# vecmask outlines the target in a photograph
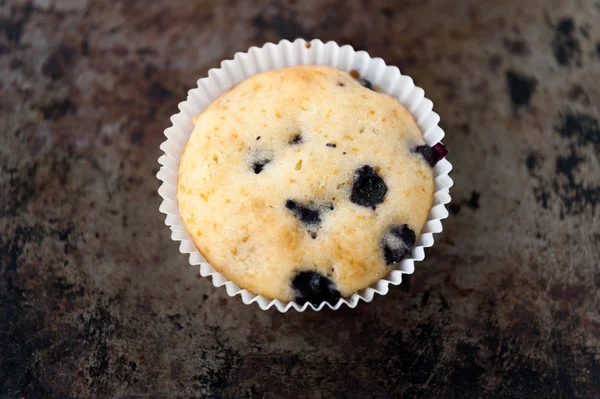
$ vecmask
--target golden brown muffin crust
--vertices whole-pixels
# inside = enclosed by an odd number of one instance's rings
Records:
[[[315,271],[328,279],[343,296],[350,295],[385,276],[392,268],[385,247],[402,245],[398,238],[409,229],[418,237],[432,204],[433,190],[433,175],[431,167],[410,149],[424,144],[422,135],[410,113],[394,98],[365,88],[347,73],[330,67],[302,66],[266,72],[245,80],[216,99],[195,121],[195,126],[180,161],[177,192],[180,211],[186,228],[200,251],[212,265],[228,279],[256,294],[285,301],[295,299],[291,281],[303,270]],[[382,202],[370,205],[358,197],[367,193],[381,197]],[[405,226],[405,230],[399,232],[392,227]]]

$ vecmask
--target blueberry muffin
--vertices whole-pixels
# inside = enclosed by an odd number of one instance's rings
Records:
[[[195,127],[187,143],[179,165],[177,196],[183,222],[198,249],[214,268],[241,287],[266,297],[317,305],[324,301],[334,304],[341,298],[367,287],[390,272],[392,268],[409,254],[426,220],[432,204],[434,186],[432,166],[446,154],[442,143],[432,147],[425,145],[422,134],[409,112],[394,98],[375,91],[370,82],[334,68],[317,66],[299,66],[262,73],[245,80],[222,95],[194,119]]]

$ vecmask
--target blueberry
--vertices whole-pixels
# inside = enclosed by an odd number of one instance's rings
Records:
[[[302,305],[308,301],[315,306],[319,306],[323,302],[327,302],[334,306],[338,302],[341,297],[340,293],[336,288],[334,283],[328,278],[315,271],[301,271],[296,274],[292,280],[291,285],[294,292],[295,301],[299,304]]]
[[[427,145],[419,145],[415,147],[413,147],[411,151],[422,156],[430,165],[434,165],[433,158],[433,153],[432,148]]]
[[[268,163],[272,161],[268,159],[264,159],[256,161],[251,165],[255,174],[258,174],[263,170],[264,166],[268,164]]]
[[[375,91],[375,90],[372,84],[369,80],[362,78],[357,78],[358,82],[364,87],[373,91]]]
[[[257,174],[261,173],[266,165],[270,163],[273,159],[273,152],[269,150],[261,149],[255,149],[251,151],[250,160],[250,166],[256,175]]]
[[[432,147],[425,145],[421,145],[417,146],[412,149],[413,152],[421,155],[432,167],[438,162],[446,156],[448,152],[447,147],[443,143],[439,142]]]
[[[297,134],[288,141],[289,144],[292,145],[298,144],[302,142],[302,136],[299,134]]]
[[[387,265],[390,265],[398,263],[408,255],[415,242],[416,238],[414,231],[409,228],[405,223],[401,225],[392,225],[383,235],[381,241],[384,257]]]
[[[326,146],[328,147],[335,148],[338,146],[334,143],[327,143]]]
[[[448,154],[448,149],[443,143],[439,142],[432,147],[433,155],[434,153],[434,158],[436,163],[440,161],[442,159]]]
[[[387,186],[383,180],[372,167],[365,165],[360,168],[355,172],[354,181],[350,198],[351,202],[361,206],[372,207],[377,204],[382,203],[387,192]]]
[[[316,239],[318,230],[322,221],[321,217],[325,213],[333,210],[334,208],[333,203],[328,203],[316,205],[311,201],[309,204],[302,204],[289,198],[285,203],[285,207],[291,211],[301,223],[305,225],[311,238]]]
[[[360,77],[359,71],[353,70],[351,72],[350,70],[350,75],[359,82],[362,86],[371,90],[376,91],[374,87],[370,81],[366,79]]]
[[[285,207],[293,212],[298,219],[303,223],[307,225],[312,225],[321,223],[320,213],[318,209],[312,209],[306,206],[299,204],[295,201],[291,200],[286,200]]]

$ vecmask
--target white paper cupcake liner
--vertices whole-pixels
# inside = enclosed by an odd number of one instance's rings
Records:
[[[348,297],[342,298],[335,306],[323,301],[317,308],[308,302],[303,305],[297,303],[270,299],[252,293],[229,280],[211,266],[199,252],[186,230],[180,215],[176,192],[179,161],[184,147],[194,127],[192,118],[199,114],[221,94],[241,81],[259,73],[275,69],[299,65],[325,65],[348,71],[355,70],[364,78],[370,81],[382,91],[394,97],[409,110],[423,133],[425,142],[431,146],[442,140],[444,132],[438,125],[440,118],[432,109],[434,104],[424,96],[424,91],[415,85],[410,77],[401,74],[397,67],[389,66],[380,58],[371,58],[365,51],[356,51],[349,45],[340,46],[334,42],[324,43],[316,39],[309,42],[298,38],[293,42],[282,40],[278,44],[268,43],[261,48],[251,47],[247,53],[236,53],[233,60],[226,60],[221,63],[221,68],[209,70],[208,77],[197,80],[198,87],[189,91],[187,99],[178,106],[180,112],[170,118],[173,125],[165,130],[166,140],[159,146],[165,154],[158,159],[161,167],[156,177],[162,182],[158,192],[163,199],[159,210],[166,215],[165,223],[172,231],[171,239],[180,242],[179,249],[182,254],[189,254],[189,264],[199,267],[201,276],[211,276],[214,287],[225,286],[227,294],[232,297],[239,294],[244,304],[256,303],[263,311],[273,307],[283,313],[292,308],[300,312],[308,308],[319,311],[326,306],[336,310],[345,305],[354,308],[360,301],[371,302],[376,294],[387,295],[390,285],[400,285],[403,274],[413,274],[414,262],[424,260],[424,247],[431,247],[434,242],[433,234],[442,232],[442,220],[449,216],[445,206],[451,200],[449,189],[454,183],[448,175],[453,166],[446,158],[439,161],[434,168],[434,195],[432,207],[422,231],[411,252],[411,256],[400,263],[384,278]]]

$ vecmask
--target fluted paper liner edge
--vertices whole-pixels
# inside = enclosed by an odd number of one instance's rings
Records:
[[[210,265],[199,252],[186,230],[181,219],[176,194],[179,161],[188,138],[193,131],[194,125],[192,118],[198,115],[221,94],[241,81],[259,73],[274,69],[300,65],[325,65],[348,71],[355,70],[364,78],[370,81],[382,91],[396,98],[413,116],[423,134],[425,142],[431,146],[442,140],[444,132],[438,125],[440,118],[433,110],[433,103],[424,96],[424,91],[415,85],[410,77],[401,74],[397,67],[387,66],[381,58],[371,58],[365,51],[356,51],[349,45],[340,46],[332,41],[324,43],[317,39],[308,42],[302,39],[298,39],[293,42],[282,40],[278,44],[266,43],[262,48],[252,47],[245,53],[236,53],[233,59],[222,61],[221,67],[209,70],[208,77],[199,79],[196,88],[190,90],[186,100],[178,105],[180,112],[171,117],[172,126],[166,129],[164,133],[167,138],[159,147],[165,153],[157,160],[161,166],[156,176],[162,183],[158,191],[163,200],[159,208],[166,216],[165,224],[172,230],[171,239],[180,242],[179,252],[189,255],[189,264],[199,267],[201,276],[211,276],[214,287],[225,286],[227,294],[232,297],[239,294],[244,304],[256,303],[263,311],[273,307],[282,312],[294,309],[301,312],[307,309],[320,310],[326,306],[336,310],[345,305],[354,308],[360,301],[371,302],[376,294],[387,295],[390,285],[400,285],[403,274],[413,274],[414,262],[424,260],[424,248],[434,245],[434,234],[443,231],[441,220],[449,217],[445,206],[451,200],[449,189],[454,183],[448,175],[453,166],[447,159],[443,159],[434,166],[434,194],[432,207],[421,233],[411,251],[411,255],[393,268],[387,276],[368,287],[340,300],[334,305],[324,302],[317,307],[309,303],[303,304],[270,299],[252,293],[227,279]]]

